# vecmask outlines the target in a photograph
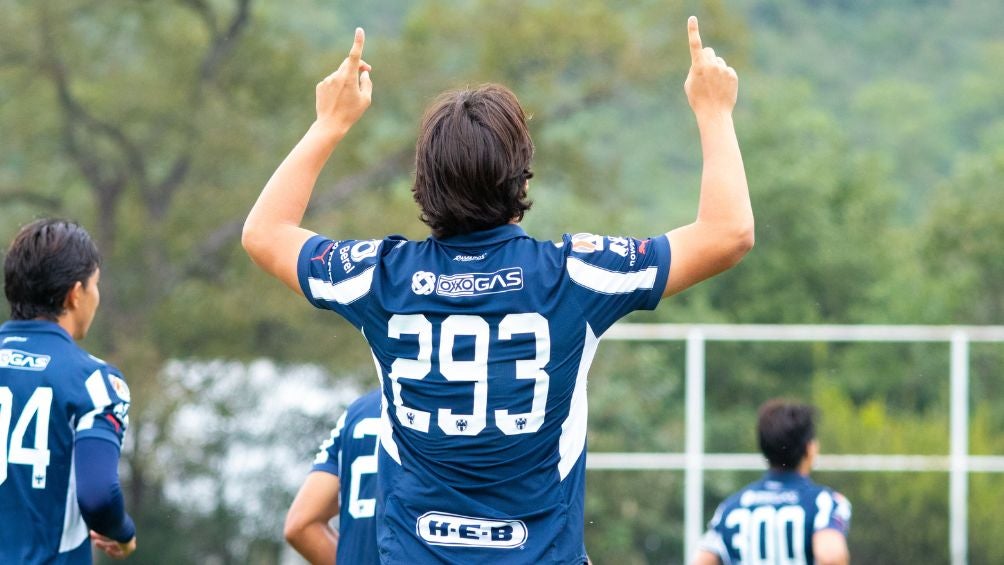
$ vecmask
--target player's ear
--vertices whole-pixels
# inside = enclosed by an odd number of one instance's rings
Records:
[[[808,443],[806,451],[807,456],[813,461],[816,459],[819,454],[820,448],[819,440],[814,438]]]
[[[64,299],[63,306],[65,310],[75,310],[79,304],[84,292],[83,283],[77,280],[67,293]]]

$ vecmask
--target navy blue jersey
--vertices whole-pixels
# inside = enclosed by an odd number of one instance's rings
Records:
[[[814,562],[812,542],[812,534],[825,529],[834,529],[846,536],[849,530],[851,515],[851,505],[845,497],[829,488],[812,482],[809,478],[796,472],[778,472],[770,471],[760,480],[746,486],[719,505],[700,544],[702,549],[716,554],[725,565],[758,564],[810,565]]]
[[[35,564],[71,564],[91,563],[88,529],[81,516],[76,494],[73,453],[75,440],[87,437],[109,441],[120,447],[128,420],[129,390],[118,370],[78,347],[69,334],[55,323],[46,321],[11,321],[0,326],[0,509],[0,563]]]
[[[586,557],[583,543],[587,373],[601,335],[617,320],[633,310],[655,308],[665,287],[671,257],[665,235],[643,240],[587,234],[566,235],[558,242],[532,240],[517,224],[448,238],[408,241],[395,236],[380,240],[333,241],[317,235],[306,242],[299,256],[298,273],[303,294],[318,308],[334,310],[362,331],[371,348],[382,384],[384,429],[381,435],[378,518],[378,539],[383,562],[430,562],[583,563]]]
[[[313,464],[312,471],[326,472],[338,476],[340,485],[339,516],[339,536],[337,550],[337,563],[366,565],[380,563],[377,549],[375,515],[377,492],[377,454],[381,424],[381,397],[378,389],[370,392],[353,402],[341,416],[327,441],[322,444]]]

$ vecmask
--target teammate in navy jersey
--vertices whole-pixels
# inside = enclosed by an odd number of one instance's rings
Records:
[[[330,565],[336,563],[355,565],[378,564],[375,516],[377,489],[377,452],[379,444],[381,405],[380,389],[375,389],[353,402],[341,416],[327,441],[322,444],[313,464],[312,471],[302,485],[287,514],[284,533],[287,541],[313,565]],[[340,517],[337,533],[328,524],[336,515]]]
[[[333,240],[300,227],[316,178],[333,150],[370,104],[372,89],[368,64],[362,60],[364,33],[357,28],[353,47],[339,69],[316,85],[316,121],[270,179],[245,222],[242,243],[255,263],[320,308],[336,311],[361,331],[371,347],[382,387],[383,404],[377,520],[381,560],[386,563],[584,563],[586,556],[583,543],[587,372],[601,335],[618,319],[636,309],[652,309],[664,298],[737,264],[753,244],[753,218],[741,156],[732,121],[738,81],[734,70],[701,43],[695,17],[688,22],[692,66],[684,87],[699,127],[704,161],[697,221],[659,236],[641,239],[584,234],[565,235],[555,242],[534,240],[517,225],[531,205],[527,197],[533,148],[522,109],[511,91],[497,84],[442,94],[426,112],[418,137],[413,195],[433,236],[421,242],[394,236],[368,240]]]
[[[11,319],[0,327],[0,563],[35,564],[91,564],[91,542],[112,558],[124,558],[134,551],[136,543],[134,524],[126,512],[118,478],[119,449],[127,426],[130,392],[119,370],[88,354],[74,342],[86,336],[99,304],[99,253],[87,232],[75,223],[49,219],[36,221],[19,230],[4,260],[5,294],[11,309]]]
[[[851,516],[851,505],[847,499],[830,488],[813,483],[808,477],[819,448],[815,435],[815,410],[810,406],[773,400],[760,407],[758,421],[758,441],[770,467],[763,478],[746,486],[719,505],[701,542],[694,565],[788,564],[845,565],[850,561],[846,542]]]

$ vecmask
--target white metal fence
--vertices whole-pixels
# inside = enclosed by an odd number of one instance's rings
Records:
[[[683,470],[685,483],[684,514],[685,534],[684,563],[692,557],[703,528],[704,471],[709,470],[757,470],[765,468],[763,458],[758,454],[721,454],[704,452],[705,390],[705,344],[710,341],[753,342],[941,342],[950,344],[950,447],[948,454],[941,456],[909,455],[822,455],[814,468],[821,471],[918,472],[940,471],[949,473],[949,546],[952,565],[965,565],[967,561],[967,514],[968,476],[970,472],[1004,473],[1004,456],[974,456],[969,454],[969,344],[976,342],[1004,343],[1004,326],[874,326],[800,325],[687,325],[665,324],[617,324],[603,336],[607,340],[648,341],[682,341],[686,342],[685,409],[686,440],[684,453],[588,453],[588,469],[629,470]]]

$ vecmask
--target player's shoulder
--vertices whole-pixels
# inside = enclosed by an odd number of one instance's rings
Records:
[[[851,507],[851,502],[847,497],[837,490],[829,486],[816,484],[817,490],[817,500],[828,500],[828,503],[837,508],[845,507],[849,510]]]
[[[366,393],[351,403],[346,411],[347,419],[354,420],[372,417],[379,417],[381,412],[381,389],[377,388]]]

